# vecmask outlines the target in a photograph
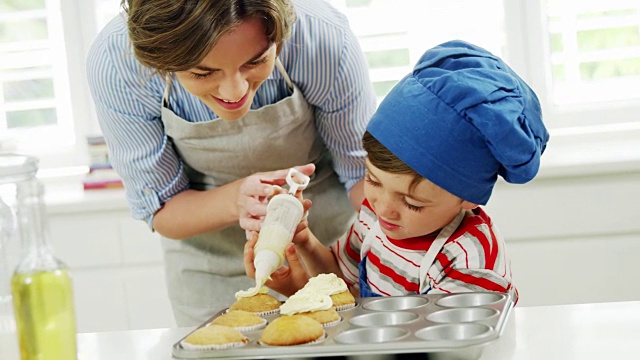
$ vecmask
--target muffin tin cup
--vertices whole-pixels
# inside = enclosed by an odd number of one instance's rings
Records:
[[[497,303],[504,300],[507,295],[506,294],[485,292],[486,293],[466,293],[452,294],[446,297],[444,297],[436,301],[436,305],[444,307],[466,307],[485,306]]]
[[[495,309],[479,307],[474,307],[470,308],[452,308],[434,312],[426,315],[426,320],[439,323],[456,323],[475,322],[492,319],[494,317],[499,315],[499,311]]]
[[[417,309],[426,305],[429,304],[429,298],[422,296],[397,296],[395,297],[382,297],[374,298],[362,305],[364,309],[375,311],[391,311],[404,310]]]
[[[363,327],[368,327],[391,326],[408,324],[419,319],[420,315],[413,312],[395,311],[393,312],[377,312],[358,315],[351,318],[349,322],[353,325]]]
[[[366,328],[352,329],[340,333],[334,336],[334,340],[339,343],[346,344],[362,344],[381,343],[394,342],[410,335],[410,331],[406,329],[395,327],[370,327]]]
[[[452,342],[474,340],[480,339],[491,334],[492,328],[489,326],[483,324],[473,323],[457,323],[453,324],[442,324],[423,328],[415,332],[415,336],[420,339],[428,341],[445,341]]]
[[[499,338],[513,307],[513,296],[509,294],[476,292],[478,293],[434,294],[371,298],[357,298],[355,308],[340,312],[342,320],[336,325],[324,327],[325,337],[313,343],[291,346],[276,346],[262,345],[258,343],[262,330],[244,333],[250,341],[242,347],[219,350],[196,351],[183,348],[180,344],[182,339],[173,345],[172,354],[175,358],[188,359],[214,359],[218,358],[233,359],[268,358],[313,357],[321,354],[325,356],[353,356],[378,354],[429,353],[429,359],[451,359],[468,360],[480,357],[485,346]],[[279,314],[263,316],[270,322],[280,316]],[[212,316],[208,323],[222,313]]]

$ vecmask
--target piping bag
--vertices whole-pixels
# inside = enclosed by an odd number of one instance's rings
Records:
[[[249,297],[267,291],[264,285],[271,275],[275,271],[284,263],[284,249],[292,240],[296,229],[304,215],[304,209],[302,203],[295,196],[296,192],[305,189],[309,183],[310,177],[291,167],[286,177],[286,181],[289,188],[288,193],[279,194],[271,198],[267,206],[266,216],[258,236],[258,240],[254,248],[255,286],[246,290],[237,291],[235,298]]]

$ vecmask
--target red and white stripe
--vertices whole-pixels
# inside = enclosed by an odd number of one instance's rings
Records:
[[[428,293],[447,293],[471,291],[493,291],[506,292],[512,288],[510,266],[503,238],[484,210],[479,207],[468,214],[458,228],[446,242],[433,263],[429,265],[426,278],[420,280],[420,264],[434,238],[429,236],[400,240],[388,239],[379,227],[376,214],[365,200],[359,214],[358,220],[347,233],[334,244],[332,248],[347,283],[352,286],[358,286],[358,265],[363,257],[367,255],[367,280],[373,291],[388,296],[419,293],[420,283],[427,282]]]

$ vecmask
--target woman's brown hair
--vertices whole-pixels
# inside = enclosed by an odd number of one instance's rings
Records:
[[[129,34],[136,58],[144,65],[154,69],[161,74],[169,72],[182,71],[192,68],[201,62],[223,34],[236,27],[245,19],[258,18],[263,20],[266,35],[269,42],[277,45],[279,51],[283,41],[290,36],[292,24],[296,21],[296,16],[290,0],[122,0],[122,6],[127,13]]]
[[[396,156],[367,131],[365,131],[362,141],[364,150],[367,152],[367,156],[370,163],[377,168],[383,171],[395,174],[406,175],[413,175],[413,179],[410,186],[410,190],[416,187],[424,178]]]

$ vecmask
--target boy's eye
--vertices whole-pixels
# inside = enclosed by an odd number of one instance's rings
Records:
[[[375,181],[367,174],[365,177],[365,181],[372,186],[377,187],[381,186],[381,184],[380,183]]]
[[[421,206],[417,206],[410,204],[405,200],[403,200],[403,202],[404,206],[408,208],[409,210],[417,212],[419,212],[424,208]]]

